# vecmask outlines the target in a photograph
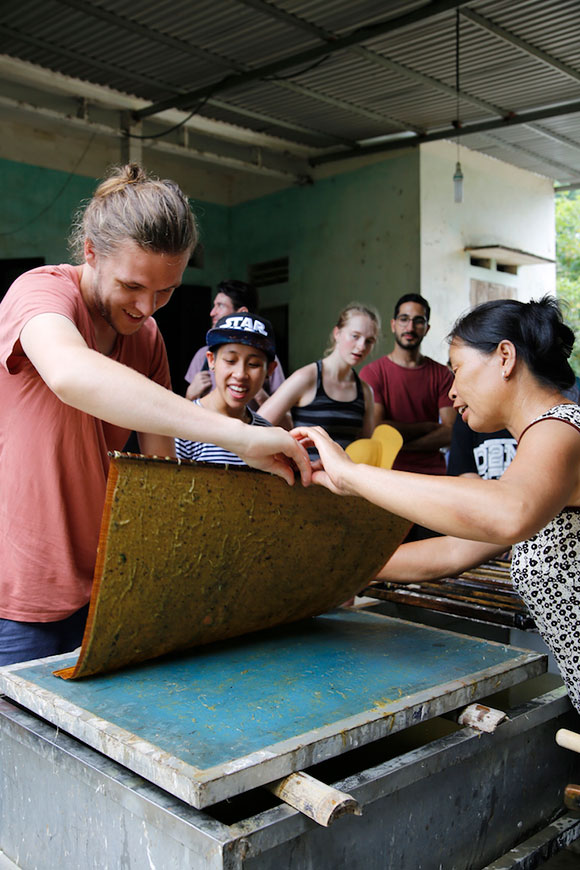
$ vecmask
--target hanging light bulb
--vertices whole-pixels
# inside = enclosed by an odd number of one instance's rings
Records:
[[[461,167],[461,162],[460,164],[459,159],[456,163],[455,170],[453,177],[454,189],[454,203],[463,203],[463,182],[464,178]]]
[[[460,27],[459,10],[457,7],[456,14],[455,40],[456,54],[456,118],[453,123],[457,131],[461,128],[460,115],[460,48]],[[454,203],[463,203],[463,182],[464,178],[459,157],[459,136],[456,140],[457,150],[457,160],[453,177],[454,191]]]

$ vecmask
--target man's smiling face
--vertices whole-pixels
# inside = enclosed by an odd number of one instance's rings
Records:
[[[112,254],[105,256],[95,253],[88,241],[85,248],[86,262],[91,271],[91,279],[85,299],[93,320],[103,319],[116,333],[123,335],[133,335],[155,311],[167,304],[175,288],[181,283],[183,272],[188,262],[189,252],[178,254],[168,254],[148,251],[129,239],[118,246]]]

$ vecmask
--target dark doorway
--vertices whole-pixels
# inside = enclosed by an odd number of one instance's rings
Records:
[[[3,298],[6,292],[15,279],[25,272],[34,268],[45,265],[45,258],[41,257],[33,257],[29,258],[18,258],[0,259],[0,300]]]
[[[288,360],[289,344],[288,333],[289,309],[287,304],[268,307],[260,307],[260,313],[271,322],[275,334],[277,355],[287,378],[290,373],[288,367]]]
[[[197,349],[205,344],[205,335],[210,325],[209,313],[211,309],[212,287],[193,285],[182,285],[174,293],[169,303],[154,315],[165,342],[169,361],[173,390],[180,395],[184,395],[187,387],[184,377],[190,362]],[[139,446],[135,433],[132,433],[125,447],[125,451],[139,453]]]
[[[192,357],[199,347],[205,345],[205,335],[210,326],[209,313],[211,309],[212,290],[209,286],[183,285],[175,291],[168,305],[158,311],[155,316],[166,345],[172,381],[173,391],[184,396],[187,386],[184,377]]]

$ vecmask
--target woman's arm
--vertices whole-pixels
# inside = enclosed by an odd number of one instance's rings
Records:
[[[494,544],[490,544],[447,536],[426,539],[401,545],[379,572],[376,581],[418,582],[426,580],[433,580],[457,575],[503,553],[506,549]]]
[[[580,504],[580,435],[576,429],[562,421],[544,420],[528,429],[521,440],[514,459],[500,480],[481,480],[390,471],[352,463],[340,448],[318,427],[292,430],[295,437],[312,441],[320,454],[322,467],[314,472],[313,480],[340,494],[358,495],[394,513],[446,535],[495,544],[504,549],[531,536],[545,525],[567,504]]]
[[[316,388],[316,363],[311,363],[297,370],[284,381],[278,388],[260,407],[259,414],[274,425],[278,425],[283,421],[286,414],[310,391]]]
[[[89,348],[73,322],[60,314],[41,314],[32,318],[22,329],[20,341],[24,352],[47,385],[63,403],[114,425],[154,436],[178,437],[217,444],[239,455],[250,465],[281,476],[290,483],[295,479],[286,457],[296,463],[305,485],[311,480],[310,463],[306,453],[285,431],[276,428],[251,426],[204,409],[165,388],[136,371]]]
[[[411,451],[435,450],[449,446],[451,442],[453,424],[457,414],[456,410],[451,407],[443,407],[439,409],[440,418],[440,422],[433,425],[430,431],[420,434],[413,438],[405,438],[405,449]]]
[[[365,406],[362,433],[361,438],[370,438],[374,429],[374,399],[372,391],[368,384],[361,380],[363,391]]]

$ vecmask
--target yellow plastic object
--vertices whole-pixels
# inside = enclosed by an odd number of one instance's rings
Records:
[[[361,499],[336,496],[321,487],[288,486],[282,479],[246,468],[230,468],[118,454],[112,458],[89,615],[77,665],[55,672],[65,678],[75,678],[115,669],[164,654],[317,615],[344,602],[366,586],[404,538],[411,523]]]
[[[400,433],[393,426],[382,424],[376,427],[370,439],[360,439],[349,444],[346,449],[346,453],[355,462],[388,469],[392,468],[393,463],[403,443],[403,439]]]
[[[382,452],[381,444],[377,440],[367,439],[359,439],[349,444],[346,448],[347,455],[356,463],[362,463],[374,466],[379,466]]]

